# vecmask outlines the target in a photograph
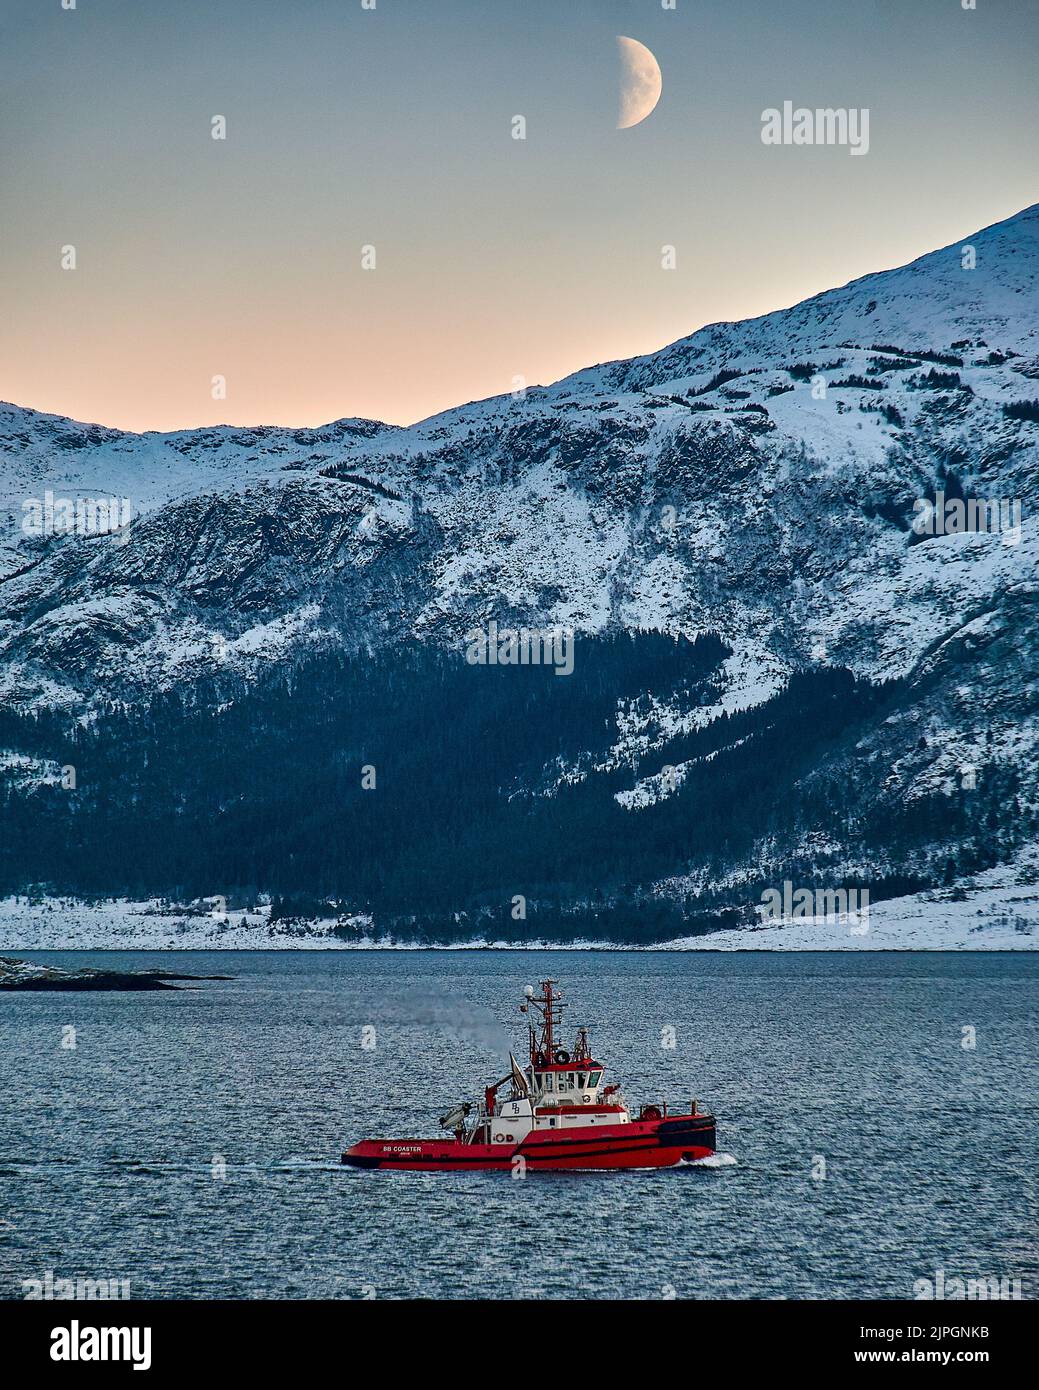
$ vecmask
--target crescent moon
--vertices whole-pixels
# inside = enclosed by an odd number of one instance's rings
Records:
[[[629,37],[617,36],[618,52],[621,68],[617,129],[630,128],[647,118],[657,105],[662,91],[662,77],[661,70],[653,53],[643,44]]]

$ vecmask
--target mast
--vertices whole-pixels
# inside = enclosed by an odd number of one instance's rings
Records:
[[[556,1007],[562,999],[562,994],[552,988],[558,981],[546,980],[541,983],[542,995],[535,996],[532,988],[528,985],[525,991],[526,1003],[520,1006],[520,1011],[529,1015],[533,1009],[540,1015],[540,1023],[532,1017],[528,1017],[531,1065],[553,1061],[556,1043],[556,1028],[561,1022],[561,1008]]]

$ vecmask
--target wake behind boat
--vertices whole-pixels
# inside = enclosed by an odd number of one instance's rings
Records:
[[[508,1170],[521,1167],[549,1170],[633,1169],[666,1167],[711,1156],[716,1146],[714,1117],[691,1100],[688,1111],[671,1113],[667,1105],[644,1105],[633,1117],[617,1084],[603,1085],[604,1065],[591,1056],[586,1028],[578,1028],[572,1051],[558,1046],[562,995],[553,988],[557,981],[542,981],[540,997],[528,985],[520,1011],[528,1016],[529,1064],[523,1068],[510,1053],[511,1072],[488,1088],[479,1103],[463,1102],[441,1117],[440,1124],[454,1133],[452,1139],[371,1139],[356,1143],[342,1155],[342,1163],[358,1167],[412,1170]]]

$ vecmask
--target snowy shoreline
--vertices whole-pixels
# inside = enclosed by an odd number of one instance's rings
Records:
[[[646,945],[623,945],[605,941],[548,942],[538,939],[521,943],[483,938],[443,945],[394,941],[361,935],[351,940],[336,934],[336,928],[364,932],[370,923],[361,917],[271,923],[269,907],[207,914],[153,901],[137,902],[122,899],[93,904],[66,898],[0,899],[0,951],[81,950],[115,951],[314,950],[378,951],[387,950],[573,950],[663,952],[706,951],[1039,951],[1039,881],[1034,862],[1020,862],[982,872],[967,882],[948,888],[882,901],[871,906],[867,930],[845,920],[804,919],[775,922]]]

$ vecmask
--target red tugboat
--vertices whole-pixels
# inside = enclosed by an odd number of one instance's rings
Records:
[[[363,1168],[414,1170],[511,1170],[522,1162],[527,1169],[566,1170],[634,1169],[664,1167],[709,1156],[715,1152],[715,1119],[691,1101],[688,1111],[671,1113],[666,1105],[644,1105],[636,1116],[631,1115],[617,1085],[602,1085],[604,1066],[591,1056],[585,1027],[579,1029],[571,1052],[558,1045],[562,997],[552,980],[542,982],[540,997],[528,985],[520,1011],[528,1016],[530,1061],[523,1069],[510,1053],[511,1071],[487,1090],[481,1103],[463,1102],[441,1117],[440,1124],[454,1133],[451,1139],[382,1139],[361,1141],[343,1153],[341,1163]]]

